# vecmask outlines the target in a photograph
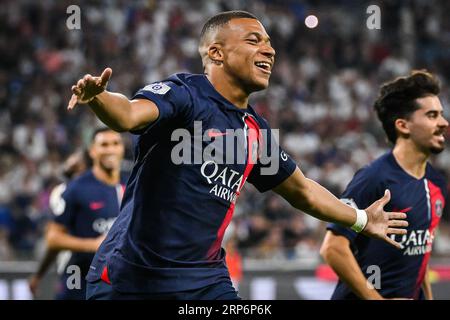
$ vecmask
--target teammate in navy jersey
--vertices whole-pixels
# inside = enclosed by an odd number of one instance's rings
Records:
[[[391,192],[391,200],[386,209],[407,213],[409,225],[407,235],[392,237],[401,244],[401,250],[396,250],[381,241],[369,238],[337,224],[330,224],[321,251],[322,256],[338,275],[340,279],[331,299],[376,299],[391,298],[432,299],[431,287],[426,275],[436,228],[438,224],[444,207],[446,195],[446,181],[427,161],[431,155],[441,152],[444,148],[445,134],[448,124],[443,115],[443,109],[439,99],[439,84],[433,75],[423,71],[414,71],[408,76],[396,79],[383,85],[374,106],[388,138],[394,145],[392,150],[357,172],[342,196],[342,200],[356,207],[363,208],[378,198],[388,188]],[[374,278],[379,272],[379,280]],[[370,277],[371,281],[366,281],[366,277]]]
[[[78,151],[72,154],[64,161],[62,171],[62,182],[54,187],[50,193],[49,200],[49,208],[51,212],[58,211],[58,207],[63,203],[61,200],[61,196],[67,186],[68,182],[74,179],[87,170],[90,165],[91,161],[88,157],[86,152]],[[29,278],[29,288],[34,297],[36,297],[39,285],[42,279],[50,267],[57,258],[60,251],[58,250],[51,250],[47,247],[35,273]]]
[[[124,177],[120,172],[121,163],[124,153],[124,145],[120,134],[108,128],[100,128],[95,131],[93,135],[89,153],[93,163],[92,168],[67,184],[66,188],[62,193],[58,203],[53,205],[54,222],[49,223],[46,238],[48,249],[54,251],[69,250],[71,254],[64,269],[62,274],[57,292],[56,299],[69,300],[85,300],[86,286],[85,278],[94,255],[117,216],[122,198],[125,185]]]
[[[241,11],[232,11],[219,14],[206,21],[200,37],[199,52],[202,58],[205,75],[176,74],[161,82],[148,85],[142,89],[130,100],[121,94],[105,91],[113,71],[107,67],[99,78],[87,74],[72,87],[73,94],[67,109],[72,109],[77,103],[87,104],[105,124],[118,131],[129,131],[139,136],[135,151],[135,164],[128,183],[121,212],[95,257],[88,275],[88,299],[240,299],[232,286],[221,246],[224,233],[232,217],[236,200],[246,180],[262,192],[272,189],[286,199],[295,207],[323,220],[338,222],[398,246],[387,234],[404,234],[406,222],[399,220],[407,216],[403,213],[384,212],[383,207],[389,200],[389,192],[367,209],[358,211],[340,201],[320,185],[305,177],[286,153],[271,139],[272,133],[267,122],[257,114],[248,103],[249,95],[268,86],[275,55],[270,39],[261,23],[251,14]],[[228,160],[223,162],[201,157],[213,143],[217,146],[220,139],[228,140],[231,135],[232,148],[226,143],[215,150]],[[179,152],[178,138],[182,137],[188,147]],[[179,154],[183,154],[183,161],[179,162]]]

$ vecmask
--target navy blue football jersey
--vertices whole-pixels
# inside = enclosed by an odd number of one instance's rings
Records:
[[[124,175],[121,178],[121,183],[115,186],[107,185],[96,178],[91,169],[66,185],[61,185],[52,193],[51,206],[54,221],[65,226],[70,234],[77,237],[86,238],[94,238],[107,233],[118,215],[121,201],[123,197],[126,180]],[[68,266],[74,265],[80,268],[82,279],[87,275],[94,253],[78,252],[71,252],[67,265],[63,266],[62,275],[62,286],[61,291],[65,291],[64,279],[71,275],[65,271]],[[61,193],[60,198],[56,193]]]
[[[119,292],[165,293],[198,289],[228,279],[229,275],[224,259],[225,252],[221,247],[224,232],[232,217],[236,201],[246,180],[262,192],[276,187],[294,172],[296,165],[284,151],[280,149],[266,121],[251,108],[239,109],[219,94],[204,75],[176,74],[162,82],[149,85],[138,91],[133,98],[148,99],[154,102],[160,111],[158,119],[139,132],[135,150],[135,164],[127,186],[121,211],[111,230],[94,258],[87,280],[93,282],[102,279],[110,283]],[[228,157],[227,161],[217,161],[213,158],[201,157],[214,142],[229,138],[236,131],[243,132],[243,136],[232,137],[233,144],[215,144],[215,153]],[[276,170],[267,171],[273,164],[263,160],[261,153],[266,154],[277,163]],[[188,148],[179,149],[181,137],[187,144]],[[179,155],[190,161],[175,159]]]
[[[329,224],[328,229],[349,239],[356,259],[364,274],[368,278],[375,274],[376,269],[380,271],[379,293],[386,298],[398,297],[420,299],[424,297],[421,289],[432,248],[435,231],[441,217],[445,203],[446,195],[446,181],[431,165],[427,164],[425,176],[420,180],[410,175],[400,167],[392,153],[389,152],[357,172],[342,196],[343,201],[355,207],[364,209],[383,196],[385,189],[389,189],[391,193],[391,200],[385,207],[385,211],[406,212],[408,224],[406,235],[390,235],[393,239],[401,244],[401,250],[397,249],[380,240],[369,238],[337,224]],[[345,283],[339,280],[331,299],[357,299],[357,297]]]

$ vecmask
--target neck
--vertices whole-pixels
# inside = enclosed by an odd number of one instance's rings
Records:
[[[241,109],[246,109],[248,106],[249,94],[243,90],[243,86],[238,83],[220,69],[218,68],[209,68],[208,72],[206,72],[206,76],[216,90],[225,98],[238,108]]]
[[[396,160],[401,167],[409,174],[418,179],[423,178],[425,174],[426,166],[429,155],[421,150],[418,149],[410,140],[406,140],[399,138],[393,150],[393,154]]]
[[[102,168],[98,165],[94,165],[92,170],[95,177],[100,181],[106,184],[111,185],[117,185],[120,181],[120,172],[117,168],[117,170],[106,170]]]

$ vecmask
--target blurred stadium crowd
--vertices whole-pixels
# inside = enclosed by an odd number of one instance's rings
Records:
[[[273,128],[279,128],[282,145],[296,160],[306,176],[318,181],[339,196],[356,171],[389,148],[372,108],[380,83],[395,76],[408,74],[411,68],[425,68],[439,75],[443,88],[441,97],[444,106],[449,107],[450,43],[450,22],[445,16],[450,9],[449,1],[385,1],[381,2],[382,30],[369,30],[366,25],[368,2],[344,0],[336,1],[272,1],[268,0],[186,1],[25,1],[3,0],[0,9],[0,260],[35,259],[38,254],[46,221],[50,218],[48,206],[49,191],[60,181],[62,162],[70,153],[86,145],[92,130],[100,124],[86,108],[78,108],[69,113],[66,109],[72,83],[85,73],[97,74],[107,65],[114,70],[108,89],[130,96],[141,87],[176,72],[203,72],[197,50],[197,40],[202,26],[208,17],[221,10],[240,9],[248,10],[260,18],[270,35],[278,56],[269,89],[255,95],[251,103],[270,123]],[[251,186],[247,185],[238,202],[230,235],[245,257],[272,259],[295,259],[318,258],[318,251],[325,229],[324,224],[289,207],[284,200],[272,193],[260,194]],[[450,255],[449,216],[446,211],[436,241],[434,255]],[[81,30],[70,30],[66,27],[67,7],[75,2],[81,9]],[[450,178],[450,148],[432,161]],[[319,28],[311,29],[305,28],[304,19],[311,12],[319,16]],[[127,138],[129,164],[132,160],[131,140]]]

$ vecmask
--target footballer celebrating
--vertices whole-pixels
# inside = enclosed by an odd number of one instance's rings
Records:
[[[407,234],[400,236],[392,235],[393,239],[400,243],[402,250],[397,250],[376,239],[372,239],[337,224],[330,224],[321,249],[322,256],[340,277],[331,299],[376,299],[391,298],[432,299],[431,287],[426,275],[434,237],[445,203],[446,193],[446,180],[427,162],[430,156],[441,152],[444,148],[445,134],[449,124],[443,115],[443,108],[438,97],[440,89],[436,77],[424,71],[413,71],[410,75],[396,79],[383,85],[374,106],[389,141],[394,145],[393,149],[356,173],[342,196],[343,200],[357,208],[363,208],[381,195],[388,188],[391,192],[391,200],[386,208],[406,213],[409,225]],[[373,266],[379,268],[378,288],[365,280],[373,273]]]
[[[357,210],[339,200],[317,183],[305,177],[288,155],[271,139],[272,133],[268,123],[254,111],[248,102],[250,93],[265,89],[268,85],[275,58],[275,51],[264,28],[255,16],[242,10],[221,13],[209,19],[202,29],[198,48],[204,67],[204,74],[176,74],[161,82],[145,86],[130,100],[121,94],[106,91],[106,87],[113,71],[107,67],[98,78],[87,74],[73,86],[68,109],[72,109],[76,104],[87,104],[106,125],[117,131],[129,131],[138,136],[135,151],[135,164],[125,192],[122,209],[116,221],[95,256],[88,275],[87,299],[240,299],[232,285],[221,245],[224,233],[232,217],[236,201],[245,182],[249,181],[261,192],[274,190],[297,208],[323,220],[335,222],[398,246],[387,234],[405,234],[406,213],[384,212],[383,207],[391,198],[388,191],[365,210]],[[186,152],[194,155],[199,152],[195,141],[198,136],[207,136],[210,140],[201,140],[200,149],[207,149],[211,144],[235,131],[244,132],[244,137],[231,150],[225,147],[217,153],[229,156],[225,163],[204,159],[198,163],[179,163],[173,159],[173,151],[176,146],[172,133],[180,129],[194,134],[187,138],[194,142]],[[268,163],[260,160],[261,149],[265,149],[269,158],[278,163],[275,172],[267,173]],[[195,133],[200,122],[201,133]],[[244,161],[238,161],[238,155],[244,156]]]

